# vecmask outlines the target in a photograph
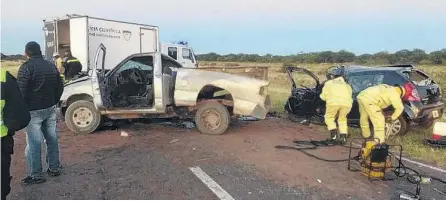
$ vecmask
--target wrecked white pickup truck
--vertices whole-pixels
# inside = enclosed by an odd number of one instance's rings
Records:
[[[261,119],[265,118],[271,103],[267,91],[268,81],[220,72],[184,68],[172,58],[159,52],[133,54],[129,56],[109,71],[105,72],[104,63],[106,55],[106,49],[104,45],[100,44],[95,57],[95,63],[88,76],[78,79],[66,84],[59,106],[60,112],[64,115],[67,128],[76,133],[90,133],[96,130],[105,118],[116,119],[163,118],[179,117],[188,119],[193,118],[197,128],[202,134],[223,134],[227,129],[230,123],[231,116],[251,116]]]

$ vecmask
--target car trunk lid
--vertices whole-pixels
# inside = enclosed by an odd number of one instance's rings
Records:
[[[439,101],[441,101],[441,90],[439,85],[432,79],[426,74],[422,71],[413,69],[414,70],[403,72],[407,79],[410,80],[417,90],[422,104],[425,105],[435,103]]]

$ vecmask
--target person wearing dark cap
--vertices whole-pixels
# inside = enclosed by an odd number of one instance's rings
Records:
[[[78,59],[76,57],[72,56],[72,54],[70,50],[66,50],[65,53],[63,61],[63,65],[65,69],[65,77],[67,80],[71,80],[72,79],[82,71],[82,65]]]
[[[36,42],[32,41],[27,43],[25,47],[25,55],[27,59],[20,67],[18,72],[17,81],[22,95],[27,105],[30,112],[31,119],[26,129],[26,140],[27,144],[25,152],[26,161],[28,166],[28,176],[22,180],[22,184],[31,184],[42,183],[46,181],[43,176],[41,157],[41,143],[43,135],[47,147],[46,152],[46,161],[49,166],[47,173],[51,176],[56,176],[60,175],[60,164],[58,138],[56,127],[57,118],[56,111],[56,104],[58,103],[63,92],[63,82],[55,65],[49,61],[44,59],[41,52],[40,45]]]

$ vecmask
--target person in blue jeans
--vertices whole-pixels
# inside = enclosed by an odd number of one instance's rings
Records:
[[[39,44],[31,40],[25,47],[25,54],[27,61],[22,64],[19,69],[17,78],[17,82],[22,95],[28,107],[30,113],[31,119],[26,129],[26,140],[27,144],[25,152],[26,161],[28,166],[28,176],[22,180],[22,184],[33,184],[42,183],[46,181],[43,175],[43,171],[41,159],[41,148],[42,136],[45,141],[47,153],[46,154],[46,161],[49,167],[46,172],[51,176],[60,176],[60,159],[58,137],[56,126],[57,119],[56,114],[56,104],[58,103],[63,92],[63,82],[55,65],[49,61],[44,59]]]

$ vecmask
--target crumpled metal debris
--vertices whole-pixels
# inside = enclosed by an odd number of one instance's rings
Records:
[[[121,134],[119,134],[123,137],[129,137],[129,133],[128,133],[125,131],[121,131]]]
[[[163,125],[164,125],[176,127],[190,129],[195,128],[195,123],[190,121],[177,121],[171,122],[173,121],[168,121],[166,122],[162,122],[158,124]]]
[[[174,139],[169,142],[171,144],[179,142],[179,139]]]
[[[259,119],[255,117],[249,116],[241,116],[243,117],[239,117],[238,120],[241,121],[258,121]]]

